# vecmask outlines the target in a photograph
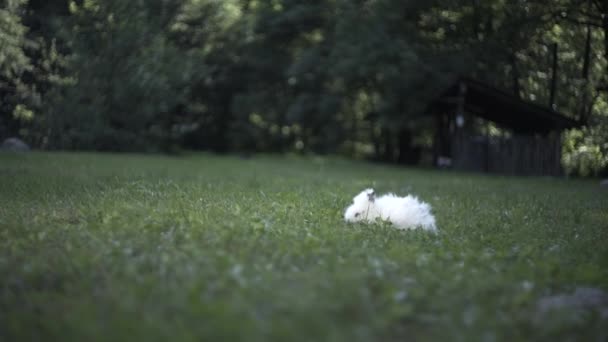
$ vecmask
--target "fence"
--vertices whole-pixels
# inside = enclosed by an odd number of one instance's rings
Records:
[[[539,135],[516,135],[509,137],[495,137],[456,135],[452,145],[453,167],[458,170],[490,172],[517,175],[548,175],[557,176],[562,175],[561,158],[561,136],[557,133],[552,133],[543,136]]]

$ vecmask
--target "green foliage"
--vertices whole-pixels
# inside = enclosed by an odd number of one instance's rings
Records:
[[[0,106],[0,138],[9,135],[19,135],[35,145],[44,146],[48,137],[47,126],[44,122],[47,118],[43,115],[49,104],[45,97],[50,90],[65,83],[70,78],[63,73],[65,65],[65,58],[58,48],[56,39],[51,35],[42,35],[43,30],[40,25],[34,25],[36,16],[31,10],[33,5],[27,1],[8,0],[3,2],[0,12],[0,73],[0,90],[3,100]],[[52,16],[46,15],[44,20],[50,24]]]
[[[608,131],[606,122],[595,127],[572,131],[567,134],[565,138],[564,149],[564,166],[567,172],[572,175],[586,177],[591,176],[595,177],[608,175],[608,138],[607,133]]]
[[[608,99],[608,28],[600,18],[608,16],[608,9],[602,2],[582,0],[539,1],[402,0],[346,1],[247,0],[113,1],[11,1],[5,1],[1,22],[0,83],[3,92],[2,119],[12,124],[8,131],[26,133],[34,144],[51,148],[121,150],[168,150],[179,147],[221,151],[288,151],[347,154],[401,162],[416,161],[416,150],[429,149],[434,127],[425,110],[457,75],[470,75],[507,90],[525,100],[553,106],[558,111],[588,124],[585,129],[567,136],[564,160],[570,174],[583,173],[580,161],[590,158],[594,175],[606,168],[605,134],[600,133],[605,125]],[[558,46],[557,96],[550,105],[552,74],[552,46]],[[600,151],[593,154],[575,155],[580,148]]]
[[[0,52],[0,76],[9,79],[19,78],[25,71],[31,69],[30,59],[25,55],[24,50],[26,43],[26,36],[27,28],[22,24],[20,15],[19,15],[25,0],[5,0],[0,11],[0,44],[3,48]]]
[[[7,128],[16,124],[21,118],[19,114],[31,111],[26,106],[30,92],[29,85],[24,82],[23,77],[25,72],[30,71],[33,67],[30,58],[26,55],[25,50],[28,43],[26,35],[27,29],[22,23],[20,14],[25,1],[6,0],[1,2],[0,11],[0,50],[0,93],[2,97],[2,102],[0,105],[0,135],[2,135]]]
[[[72,2],[72,19],[65,39],[70,42],[71,53],[67,71],[75,77],[74,81],[58,91],[49,122],[54,133],[50,138],[53,147],[66,148],[116,150],[153,150],[170,148],[181,132],[179,107],[185,105],[186,88],[192,73],[192,60],[181,54],[174,44],[167,39],[166,32],[178,7],[174,5],[165,5],[165,1],[149,2],[127,2],[116,0],[103,2],[87,1],[81,7]]]
[[[539,311],[539,299],[571,293],[575,287],[594,287],[608,292],[608,230],[608,194],[593,181],[493,177],[386,167],[316,157],[311,159],[255,157],[247,160],[196,154],[181,158],[152,156],[50,153],[25,155],[1,154],[0,164],[0,335],[7,341],[40,340],[82,341],[133,340],[355,341],[454,340],[606,340],[606,318],[591,310],[572,311],[567,307],[546,318]],[[432,205],[441,231],[436,235],[421,231],[399,231],[387,225],[350,225],[343,222],[342,212],[357,192],[372,185],[380,192],[415,193]]]

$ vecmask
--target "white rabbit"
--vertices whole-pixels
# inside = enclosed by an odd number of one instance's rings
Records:
[[[344,216],[345,221],[350,222],[357,222],[364,221],[370,223],[379,218],[382,220],[391,222],[397,229],[411,229],[419,227],[432,231],[436,231],[435,217],[432,215],[430,205],[424,202],[420,201],[414,196],[399,197],[391,193],[385,195],[377,198],[373,189],[366,189],[353,198],[353,204],[346,209]]]

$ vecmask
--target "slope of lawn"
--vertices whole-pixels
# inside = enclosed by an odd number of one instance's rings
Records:
[[[199,154],[177,157],[130,155],[50,153],[12,154],[0,154],[0,341],[92,341],[286,341],[523,340],[606,340],[608,331],[608,190],[598,187],[599,182],[545,178],[516,178],[389,167],[332,158],[258,157],[247,159]],[[387,225],[347,225],[341,215],[355,194],[371,185],[379,192],[415,193],[434,207],[440,234],[418,231],[399,231]],[[588,291],[588,299],[573,296]]]

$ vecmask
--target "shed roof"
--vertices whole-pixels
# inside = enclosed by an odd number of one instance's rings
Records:
[[[458,96],[460,86],[465,85],[465,95],[464,108],[467,112],[493,122],[499,125],[521,133],[544,133],[556,130],[563,130],[583,126],[581,122],[568,117],[547,107],[523,100],[505,91],[480,81],[464,77],[460,77],[439,100],[442,104],[454,103],[453,99]]]

